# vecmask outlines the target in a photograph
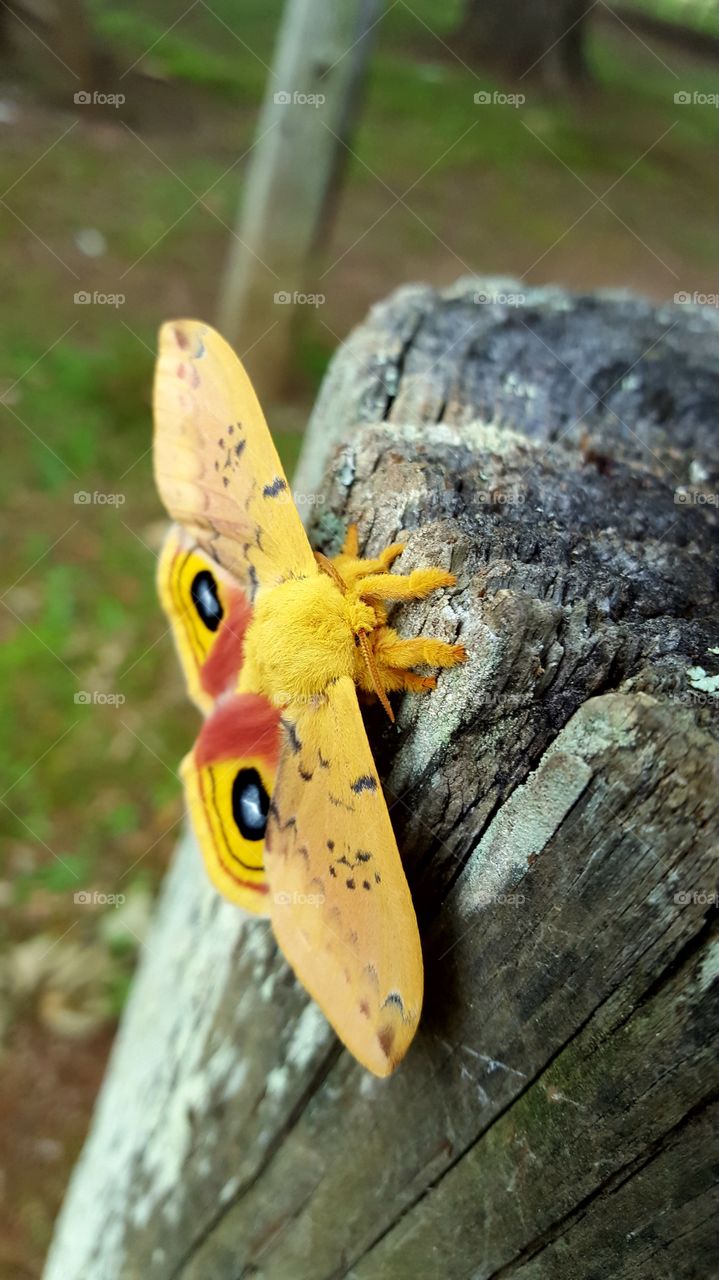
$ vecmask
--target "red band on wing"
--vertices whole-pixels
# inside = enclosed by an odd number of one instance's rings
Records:
[[[228,592],[229,610],[223,621],[209,657],[201,668],[200,677],[202,687],[211,697],[216,698],[229,687],[236,677],[244,661],[244,638],[252,616],[252,607],[242,591],[234,588]]]
[[[280,709],[273,706],[264,696],[252,693],[233,695],[222,701],[204,725],[195,746],[195,760],[198,767],[230,758],[241,760],[253,755],[259,755],[265,759],[269,768],[274,769],[279,759],[280,737],[279,733]]]

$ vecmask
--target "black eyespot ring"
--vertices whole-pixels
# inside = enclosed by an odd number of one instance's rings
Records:
[[[191,587],[191,597],[196,610],[202,622],[207,629],[213,632],[217,631],[222,620],[224,613],[219,597],[217,581],[209,570],[201,570],[195,575]]]
[[[232,808],[234,820],[243,838],[250,840],[264,840],[270,799],[258,772],[253,768],[240,769],[235,778],[232,787]]]

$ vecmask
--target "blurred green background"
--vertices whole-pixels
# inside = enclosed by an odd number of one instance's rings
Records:
[[[165,520],[152,483],[150,397],[156,329],[163,319],[184,314],[213,320],[246,165],[235,161],[251,145],[282,9],[281,0],[221,0],[185,7],[152,0],[141,10],[95,2],[90,9],[98,45],[125,75],[126,110],[76,108],[59,73],[51,30],[7,10],[0,59],[1,203],[0,383],[2,544],[0,795],[2,936],[0,968],[0,1215],[0,1275],[36,1278],[72,1161],[78,1152],[155,892],[177,836],[183,808],[176,770],[197,729],[155,595],[154,573]],[[476,90],[514,87],[467,62],[451,41],[463,6],[438,0],[399,1],[379,23],[367,92],[324,261],[326,305],[299,317],[289,388],[265,406],[288,469],[294,464],[310,406],[332,351],[373,302],[399,284],[420,279],[441,286],[470,271],[587,289],[623,286],[657,299],[716,288],[717,108],[710,103],[675,104],[676,91],[717,93],[715,53],[632,27],[632,4],[616,19],[600,4],[587,36],[592,81],[581,92],[527,80],[522,109],[477,109]],[[719,36],[717,5],[637,2],[633,8]],[[77,304],[79,291],[125,295],[123,304]],[[124,896],[122,904],[75,901],[76,893]]]

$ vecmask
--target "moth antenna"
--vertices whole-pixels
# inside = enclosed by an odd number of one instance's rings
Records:
[[[383,687],[380,679],[373,652],[365,632],[359,631],[358,637],[370,674],[374,690],[382,705],[388,715],[391,722],[395,723],[395,718],[390,704]]]
[[[314,556],[321,570],[327,574],[335,583],[341,591],[344,596],[347,592],[347,586],[336,567],[324,554],[315,551]]]

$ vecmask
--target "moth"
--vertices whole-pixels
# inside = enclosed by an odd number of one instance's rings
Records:
[[[422,954],[415,913],[359,707],[357,689],[377,696],[392,719],[388,695],[394,691],[427,692],[436,679],[411,670],[417,665],[451,667],[465,659],[463,646],[429,638],[403,639],[388,623],[389,602],[419,599],[455,583],[453,575],[437,567],[417,568],[406,576],[389,571],[404,547],[396,543],[374,558],[360,558],[357,527],[350,526],[341,553],[331,560],[312,551],[251,382],[231,348],[212,328],[190,319],[162,326],[154,387],[154,467],[158,492],[173,521],[159,561],[158,591],[172,628],[191,697],[206,716],[197,741],[181,766],[189,813],[210,878],[222,895],[250,912],[268,915],[284,956],[355,1058],[378,1077],[390,1074],[404,1056],[418,1026],[423,996]]]

